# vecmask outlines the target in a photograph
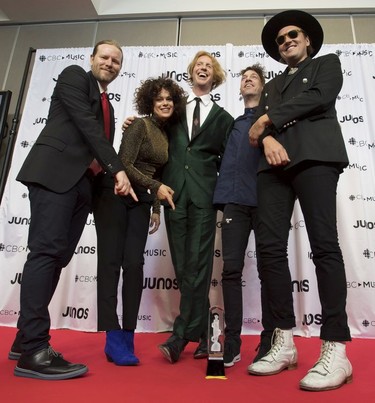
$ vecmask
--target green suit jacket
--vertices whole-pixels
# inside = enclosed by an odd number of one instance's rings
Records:
[[[228,136],[231,130],[233,123],[233,117],[215,102],[210,112],[193,141],[189,139],[188,128],[185,114],[180,118],[179,122],[169,127],[168,131],[169,135],[169,157],[168,162],[163,171],[162,182],[170,187],[175,191],[174,200],[177,202],[182,189],[185,186],[189,196],[195,205],[200,208],[211,208],[213,195],[221,160]]]

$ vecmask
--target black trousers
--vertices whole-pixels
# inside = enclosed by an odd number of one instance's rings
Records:
[[[234,204],[230,203],[225,205],[221,224],[223,260],[222,284],[225,316],[225,335],[226,339],[233,339],[240,344],[240,336],[242,328],[243,313],[242,275],[243,271],[245,254],[251,232],[254,231],[256,241],[257,237],[257,228],[258,224],[257,207]],[[272,332],[274,328],[272,322],[268,306],[268,300],[261,276],[259,275],[261,283],[261,292],[262,322],[264,331]],[[251,311],[251,306],[246,309]],[[257,246],[256,253],[258,255]]]
[[[30,251],[27,257],[22,276],[20,302],[20,316],[17,325],[22,335],[22,350],[27,354],[31,354],[48,346],[50,338],[49,332],[50,326],[50,318],[48,307],[57,286],[62,268],[68,265],[73,255],[84,228],[91,206],[92,189],[90,180],[84,176],[72,189],[65,193],[58,194],[36,184],[28,184],[31,213],[31,220],[28,239],[28,246]]]
[[[336,218],[336,192],[340,171],[334,164],[328,164],[308,162],[286,171],[274,169],[260,173],[258,177],[258,216],[259,220],[258,241],[258,247],[260,258],[260,271],[264,280],[273,322],[276,327],[287,329],[295,326],[291,277],[288,265],[287,250],[290,227],[290,222],[296,198],[298,198],[303,214],[316,269],[319,296],[322,310],[322,323],[320,335],[321,339],[333,341],[342,341],[351,340],[350,331],[347,323],[346,304],[347,291],[345,269],[341,251],[338,241]]]
[[[97,257],[98,261],[97,276],[98,330],[114,330],[122,328],[129,330],[136,329],[138,313],[143,289],[144,250],[148,234],[150,218],[150,203],[136,203],[130,200],[130,196],[126,197],[121,197],[114,194],[113,188],[100,188],[94,199],[94,215],[97,234]],[[122,301],[122,320],[120,321],[117,313],[118,301],[118,290],[121,271],[122,273],[122,287],[121,291]]]

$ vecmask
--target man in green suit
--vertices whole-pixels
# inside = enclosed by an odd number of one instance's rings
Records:
[[[192,87],[186,101],[186,111],[178,122],[169,129],[169,159],[163,173],[163,182],[173,189],[176,209],[164,208],[166,227],[172,260],[181,296],[180,303],[180,311],[174,322],[172,335],[167,341],[159,346],[160,350],[171,363],[177,362],[188,341],[199,342],[193,358],[207,358],[207,334],[209,301],[208,297],[212,272],[216,223],[216,211],[212,204],[213,194],[224,148],[233,123],[232,116],[212,100],[210,92],[225,81],[225,73],[216,58],[206,51],[199,51],[188,67],[189,81]],[[195,115],[199,107],[199,118]]]

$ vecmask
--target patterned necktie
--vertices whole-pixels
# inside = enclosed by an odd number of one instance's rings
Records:
[[[103,114],[104,128],[105,134],[109,141],[110,139],[110,109],[108,97],[106,93],[102,91],[101,96],[101,101]]]
[[[201,99],[199,97],[195,97],[196,104],[193,113],[193,117],[192,132],[191,139],[193,139],[197,134],[199,130],[200,126],[200,103]]]

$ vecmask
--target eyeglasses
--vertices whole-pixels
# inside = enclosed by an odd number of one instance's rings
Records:
[[[293,29],[286,33],[286,34],[278,36],[275,41],[279,46],[283,44],[285,41],[287,35],[290,39],[294,39],[297,38],[297,37],[300,32],[305,32],[301,29]]]

